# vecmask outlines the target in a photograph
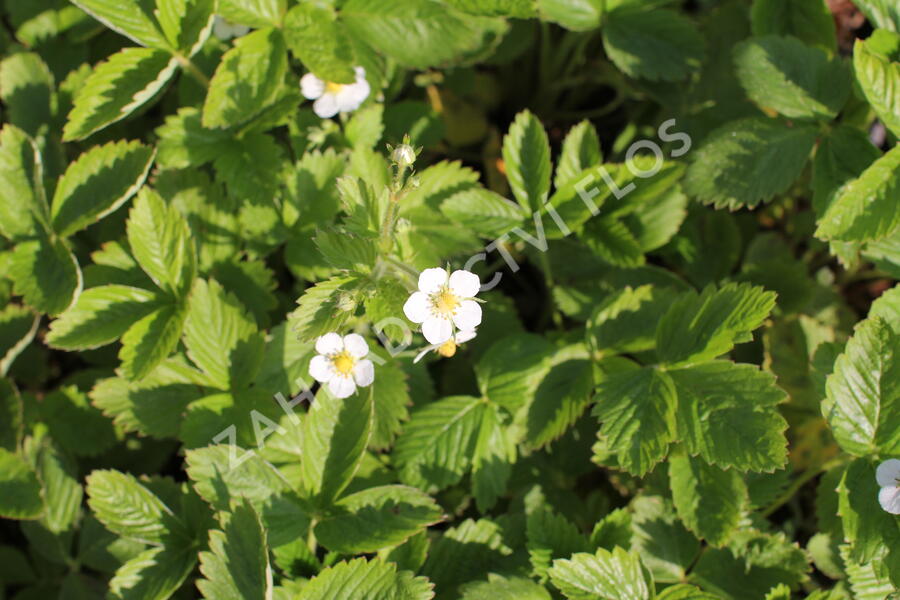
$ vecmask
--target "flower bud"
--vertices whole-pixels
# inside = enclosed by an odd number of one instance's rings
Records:
[[[393,149],[391,157],[394,163],[401,169],[409,167],[413,165],[416,159],[416,153],[412,146],[404,143]]]

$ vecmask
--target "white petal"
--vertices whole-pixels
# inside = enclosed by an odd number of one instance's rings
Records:
[[[463,298],[470,298],[476,296],[481,286],[478,276],[468,271],[462,270],[457,270],[452,273],[449,279],[449,286],[452,293],[457,296]]]
[[[453,329],[450,320],[437,316],[430,316],[422,323],[422,332],[427,341],[432,344],[442,344],[451,338]]]
[[[217,15],[214,21],[213,32],[216,37],[222,40],[228,40],[231,36],[231,26],[222,17]]]
[[[880,464],[876,470],[876,479],[880,487],[889,487],[897,486],[900,479],[900,460],[896,459],[888,459]]]
[[[251,28],[249,26],[241,25],[235,25],[232,29],[235,37],[242,37],[250,32]]]
[[[356,333],[344,336],[343,341],[344,349],[353,357],[358,359],[366,356],[369,352],[369,348],[364,338]]]
[[[464,300],[455,311],[452,318],[454,323],[459,330],[471,330],[480,325],[482,318],[482,310],[480,305],[473,300]]]
[[[439,345],[428,345],[421,351],[416,356],[413,361],[414,364],[419,362],[422,358],[430,352],[435,350]]]
[[[317,339],[315,347],[317,353],[324,355],[328,355],[340,352],[344,349],[344,343],[343,339],[339,334],[332,332],[324,334]]]
[[[879,502],[884,510],[889,513],[896,515],[900,515],[900,488],[894,486],[889,487],[882,487],[879,493]]]
[[[331,361],[324,356],[320,355],[316,355],[310,362],[309,367],[309,374],[317,381],[321,383],[325,383],[331,380],[336,375]]]
[[[421,323],[429,316],[430,312],[428,306],[428,295],[422,292],[414,292],[405,303],[403,308],[404,313],[411,322],[416,323]]]
[[[470,330],[462,330],[457,332],[454,339],[457,344],[462,344],[475,338],[477,334],[475,329]]]
[[[365,79],[366,72],[364,67],[360,66],[355,66],[354,69],[357,81],[362,80],[360,79]]]
[[[366,100],[370,92],[370,87],[367,81],[363,80],[353,84],[346,85],[337,93],[337,100],[339,108],[342,112],[347,112],[355,110]]]
[[[443,286],[447,284],[448,279],[448,275],[446,270],[442,268],[429,268],[420,273],[418,281],[418,287],[419,291],[429,294],[435,293]]]
[[[357,385],[361,387],[365,387],[371,384],[374,380],[374,366],[371,360],[365,359],[357,362],[353,370],[353,377]]]
[[[328,383],[328,388],[331,394],[337,398],[346,398],[353,394],[356,390],[356,385],[352,378],[344,376],[333,377]]]
[[[325,83],[312,73],[306,73],[300,80],[301,93],[305,98],[315,100],[323,95],[325,88]]]
[[[314,113],[321,118],[326,119],[335,116],[339,111],[335,95],[330,93],[325,93],[314,102],[313,107]]]

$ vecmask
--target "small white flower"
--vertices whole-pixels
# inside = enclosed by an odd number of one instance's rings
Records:
[[[896,459],[888,459],[880,464],[877,468],[876,473],[876,480],[881,489],[879,493],[879,502],[885,511],[892,514],[900,515],[900,460]]]
[[[421,272],[418,281],[418,290],[409,297],[403,308],[405,314],[413,323],[422,324],[422,333],[430,344],[442,344],[453,338],[454,326],[461,331],[472,331],[481,323],[482,313],[480,305],[473,299],[480,289],[480,280],[476,274],[463,270],[458,270],[450,274],[444,268],[430,268]]]
[[[364,358],[370,350],[363,337],[357,334],[350,334],[342,337],[336,333],[327,333],[317,339],[315,348],[318,353],[310,362],[309,373],[317,381],[328,386],[329,391],[337,398],[346,398],[353,394],[358,386],[365,387],[374,381],[374,366],[372,361]]]
[[[216,37],[224,41],[243,36],[250,32],[250,28],[246,26],[233,24],[230,23],[220,16],[215,17],[213,28],[213,32]]]
[[[370,93],[370,86],[365,77],[365,71],[363,67],[355,67],[356,79],[355,83],[343,84],[323,81],[310,72],[304,75],[300,81],[301,93],[306,99],[314,100],[313,109],[316,115],[324,119],[330,118],[341,112],[349,112],[355,110],[363,103]]]
[[[415,358],[413,362],[417,363],[427,354],[432,351],[436,351],[442,356],[448,358],[454,356],[458,346],[476,337],[476,330],[467,330],[465,331],[459,331],[448,340],[442,344],[432,344],[424,348]]]

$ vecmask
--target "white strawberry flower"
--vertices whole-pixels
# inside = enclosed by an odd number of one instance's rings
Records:
[[[452,338],[454,333],[454,326],[461,331],[472,331],[481,323],[482,313],[480,305],[473,299],[480,289],[480,280],[476,274],[463,270],[456,270],[451,274],[443,268],[430,268],[421,272],[418,281],[418,290],[411,295],[403,307],[404,312],[408,319],[414,323],[422,325],[422,333],[430,344],[443,344]]]
[[[413,361],[415,363],[419,362],[425,355],[432,351],[435,351],[442,356],[448,358],[454,356],[457,350],[458,346],[475,338],[477,334],[475,330],[457,331],[451,338],[442,344],[432,344],[427,346],[417,355]]]
[[[354,83],[344,84],[324,81],[310,72],[304,75],[300,81],[301,93],[306,99],[314,100],[313,109],[316,115],[324,119],[330,118],[339,113],[349,112],[357,109],[370,94],[370,86],[365,77],[365,69],[359,66],[354,68],[356,79]]]
[[[879,493],[879,502],[884,510],[889,513],[896,515],[900,515],[900,460],[896,459],[888,459],[880,464],[877,468],[876,473],[876,480],[881,489]]]
[[[374,382],[374,366],[371,360],[363,358],[370,352],[368,346],[363,337],[357,334],[349,334],[342,337],[338,334],[332,332],[319,337],[316,342],[315,348],[318,355],[311,360],[308,373],[317,381],[327,385],[331,394],[338,398],[350,397],[356,391],[357,386],[366,387]]]
[[[222,17],[217,15],[215,18],[213,28],[213,32],[216,37],[224,41],[243,36],[250,32],[250,28],[243,25],[231,24]]]

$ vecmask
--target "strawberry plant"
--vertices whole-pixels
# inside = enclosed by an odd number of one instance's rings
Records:
[[[0,553],[0,599],[415,600],[877,600],[900,597],[900,11],[888,0],[0,0]]]

